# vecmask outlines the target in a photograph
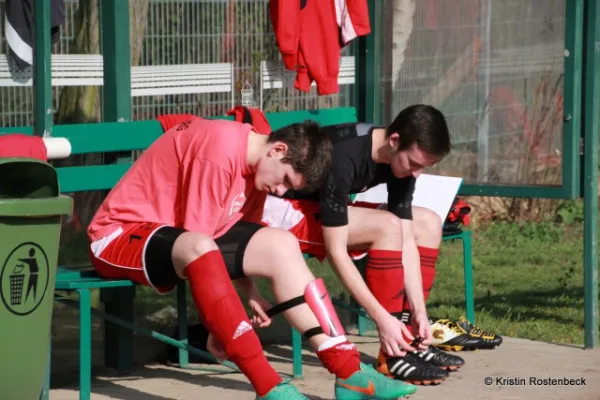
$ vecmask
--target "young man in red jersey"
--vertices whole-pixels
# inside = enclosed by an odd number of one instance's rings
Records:
[[[216,341],[221,344],[227,357],[234,362],[251,382],[260,400],[305,399],[291,384],[283,382],[267,361],[258,338],[231,281],[237,279],[255,314],[254,323],[263,326],[270,322],[265,302],[250,277],[256,276],[270,279],[277,302],[297,301],[284,314],[294,327],[307,336],[324,366],[336,376],[336,395],[340,398],[365,399],[392,399],[415,392],[416,387],[392,381],[360,363],[357,350],[345,337],[322,282],[315,279],[305,264],[296,238],[284,230],[264,227],[259,224],[267,193],[282,194],[291,189],[314,190],[320,186],[331,162],[331,141],[317,124],[295,124],[266,135],[255,132],[250,125],[229,121],[192,118],[171,128],[146,150],[109,194],[94,217],[88,229],[92,262],[99,274],[108,278],[123,278],[154,287],[160,293],[170,292],[180,279],[187,279],[201,318]]]

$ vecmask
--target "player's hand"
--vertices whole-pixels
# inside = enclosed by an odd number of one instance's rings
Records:
[[[412,324],[413,332],[418,332],[419,341],[418,350],[425,351],[432,341],[432,335],[431,326],[428,318],[426,313],[422,312],[413,316],[412,320]]]
[[[387,355],[400,357],[405,355],[407,351],[415,351],[415,348],[410,345],[410,344],[414,339],[413,335],[409,332],[405,324],[387,312],[377,322],[380,341],[382,349]]]
[[[221,362],[223,362],[227,357],[225,350],[223,346],[213,335],[209,333],[207,344],[207,349],[215,358]]]
[[[266,310],[271,309],[271,304],[266,300],[258,293],[254,293],[250,295],[248,301],[254,315],[252,317],[251,322],[253,326],[261,328],[268,327],[271,323],[271,318],[267,315]]]

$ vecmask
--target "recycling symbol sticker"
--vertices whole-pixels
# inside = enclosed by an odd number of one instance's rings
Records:
[[[49,265],[47,257],[43,249],[38,244],[31,242],[27,242],[19,245],[11,251],[2,266],[0,273],[0,292],[3,304],[10,312],[16,315],[23,316],[27,315],[33,312],[41,303],[45,295],[49,281]]]

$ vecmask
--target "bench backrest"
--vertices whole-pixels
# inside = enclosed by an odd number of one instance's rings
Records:
[[[135,66],[131,67],[131,97],[177,94],[212,93],[230,93],[232,108],[234,104],[234,67],[232,63],[217,63],[213,64],[198,64]],[[71,55],[53,54],[51,60],[52,86],[103,86],[103,56],[98,54],[82,55]],[[6,55],[0,54],[0,87],[32,86],[32,71],[16,72],[10,70]]]
[[[105,153],[144,150],[154,142],[163,132],[160,122],[154,120],[129,122],[59,125],[53,126],[53,137],[65,137],[70,141],[72,149],[71,155],[97,153]],[[132,160],[128,159],[116,164],[61,167],[57,169],[61,192],[66,193],[111,189],[131,166]],[[323,125],[329,125],[347,122],[357,122],[356,108],[340,108],[283,112],[265,114],[273,130],[275,130],[292,123],[313,120]],[[0,133],[32,133],[32,127],[20,127],[18,128],[1,128]],[[232,117],[223,116],[218,118],[232,119]]]

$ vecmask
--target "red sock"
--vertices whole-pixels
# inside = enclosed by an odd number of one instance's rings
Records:
[[[421,265],[421,269],[423,288],[424,298],[426,302],[434,283],[436,272],[435,268],[439,253],[439,249],[423,247],[419,246],[418,249],[420,257]]]
[[[439,249],[418,246],[418,250],[420,257],[424,300],[427,301],[434,283],[436,272],[435,266],[439,255]],[[403,307],[403,314],[408,317],[403,318],[409,321],[404,321],[407,325],[408,330],[412,333],[412,327],[410,324],[410,308],[408,300],[405,295]]]
[[[241,301],[230,279],[221,253],[216,250],[205,254],[186,266],[184,274],[188,278],[193,298],[202,319],[208,330],[222,343],[229,359],[236,364],[249,380],[259,396],[263,396],[283,380],[267,361],[260,342],[250,323]]]
[[[382,306],[390,313],[398,313],[402,312],[404,293],[404,270],[402,262],[402,252],[389,250],[370,250],[368,253],[368,261],[365,272],[367,286]]]
[[[378,250],[373,249],[368,252],[368,262],[365,271],[366,284],[375,297],[384,308],[400,320],[404,303],[404,270],[402,262],[402,251]]]
[[[356,372],[360,370],[360,357],[355,345],[346,340],[344,336],[337,338],[331,338],[320,346],[317,354],[323,366],[331,373],[342,379],[346,379]]]

